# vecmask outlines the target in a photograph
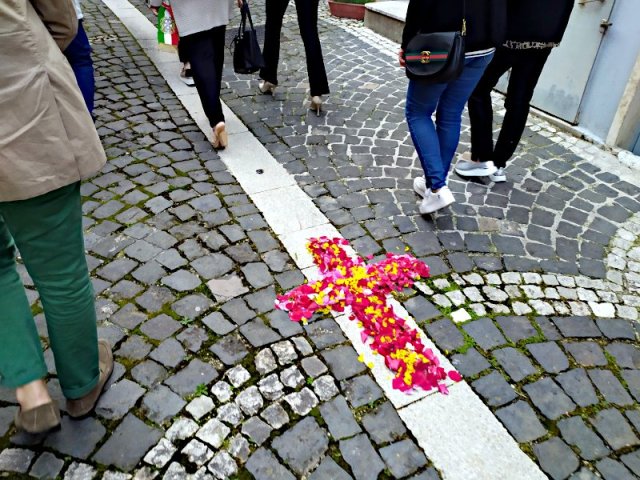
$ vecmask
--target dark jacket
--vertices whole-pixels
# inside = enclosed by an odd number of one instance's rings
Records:
[[[507,40],[530,42],[550,42],[559,43],[564,35],[574,4],[574,0],[509,0],[507,9],[508,15]]]
[[[507,1],[512,2],[517,0],[466,0],[466,12],[467,28],[466,51],[469,52],[500,46],[506,38]],[[410,0],[407,15],[402,41],[402,48],[405,49],[408,42],[418,33],[428,33],[454,31],[460,31],[462,26],[464,0]]]

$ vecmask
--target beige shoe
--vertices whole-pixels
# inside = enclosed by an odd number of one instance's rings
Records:
[[[310,110],[315,111],[317,116],[320,116],[321,110],[322,105],[323,101],[321,96],[313,96],[312,98],[311,96]]]
[[[67,411],[70,417],[77,418],[82,417],[87,415],[93,411],[103,389],[113,370],[114,363],[113,356],[110,344],[105,340],[98,340],[99,358],[99,367],[100,373],[99,380],[95,387],[86,395],[78,399],[68,399],[66,403]]]
[[[225,149],[228,145],[228,135],[226,131],[226,127],[224,122],[220,122],[214,127],[213,132],[212,144],[215,149]]]
[[[259,90],[264,94],[269,94],[273,95],[277,86],[277,85],[274,84],[265,80],[261,80],[259,83]]]
[[[39,434],[46,433],[59,427],[60,425],[60,413],[58,407],[53,400],[49,402],[29,410],[19,409],[15,416],[14,423],[17,428],[31,434]]]

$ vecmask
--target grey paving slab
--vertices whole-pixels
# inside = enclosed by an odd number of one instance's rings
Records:
[[[147,426],[144,422],[129,414],[117,428],[112,435],[93,457],[96,462],[105,465],[112,465],[125,471],[129,471],[133,470],[147,450],[152,446],[161,438],[162,434],[160,430]]]

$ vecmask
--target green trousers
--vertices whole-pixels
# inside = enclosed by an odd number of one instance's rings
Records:
[[[99,377],[96,318],[93,290],[90,280],[84,250],[80,188],[80,184],[76,183],[38,197],[22,201],[0,202],[0,385],[15,388],[48,375],[41,344],[23,284],[16,269],[16,246],[19,251],[25,266],[39,293],[46,319],[51,348],[53,352],[58,376],[65,398],[74,399],[84,396],[97,384]]]

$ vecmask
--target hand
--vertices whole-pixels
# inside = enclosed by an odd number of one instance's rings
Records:
[[[236,0],[237,5],[240,10],[243,6],[243,0]]]
[[[399,64],[401,67],[405,67],[406,65],[406,63],[404,57],[404,53],[403,49],[400,49],[398,53],[398,58]]]
[[[157,16],[158,14],[158,7],[153,6],[149,6],[150,10],[154,13],[153,14]]]

